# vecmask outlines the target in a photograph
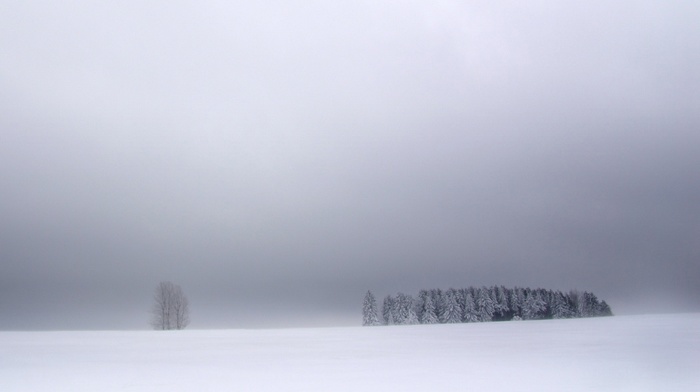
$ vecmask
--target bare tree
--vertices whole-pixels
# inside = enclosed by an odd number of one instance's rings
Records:
[[[154,295],[154,301],[152,311],[151,309],[152,317],[151,324],[153,328],[159,330],[182,329],[186,328],[189,323],[189,303],[181,288],[177,285],[170,282],[161,282],[156,288]]]
[[[189,304],[188,300],[182,291],[180,287],[176,285],[172,303],[172,314],[174,318],[174,325],[175,329],[183,329],[187,327],[189,323]]]

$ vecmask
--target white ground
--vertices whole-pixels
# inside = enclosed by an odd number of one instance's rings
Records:
[[[196,330],[165,332],[145,331],[103,332],[0,332],[0,391],[346,391],[451,391],[700,391],[700,313],[644,316],[620,316],[608,318],[447,325],[268,330]]]

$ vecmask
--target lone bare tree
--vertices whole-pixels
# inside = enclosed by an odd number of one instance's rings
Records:
[[[189,303],[180,286],[169,282],[161,282],[156,288],[154,295],[154,303],[151,311],[152,315],[151,325],[154,329],[158,330],[185,329],[189,323]]]

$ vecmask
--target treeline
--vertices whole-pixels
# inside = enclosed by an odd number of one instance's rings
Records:
[[[381,325],[393,325],[481,322],[519,320],[554,319],[607,316],[613,315],[611,309],[605,301],[600,301],[593,293],[574,291],[566,293],[559,291],[515,287],[511,289],[500,286],[441,290],[421,290],[416,298],[400,292],[394,296],[389,295],[384,298],[380,312],[375,298],[370,290],[365,296],[363,306],[363,326]]]

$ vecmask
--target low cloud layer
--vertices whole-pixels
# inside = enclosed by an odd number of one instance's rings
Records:
[[[0,283],[0,328],[146,328],[152,291],[160,280],[175,280],[190,297],[193,327],[250,327],[359,324],[361,297],[368,288],[380,296],[399,291],[498,284],[593,291],[619,312],[698,311],[700,268],[700,77],[700,7],[687,2],[589,2],[577,5],[511,2],[439,3],[363,2],[346,5],[289,1],[245,5],[210,2],[115,4],[26,2],[6,5],[0,17]]]

